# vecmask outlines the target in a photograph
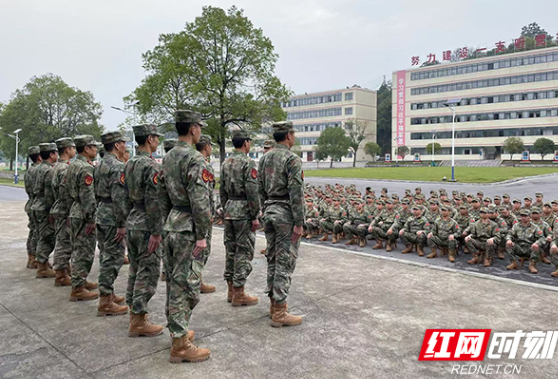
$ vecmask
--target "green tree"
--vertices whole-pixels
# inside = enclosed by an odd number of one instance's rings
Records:
[[[509,137],[504,141],[503,146],[505,151],[509,154],[510,154],[510,160],[513,160],[513,155],[516,154],[520,153],[524,151],[524,144],[521,138],[517,137]]]
[[[434,146],[434,154],[440,154],[442,150],[442,148],[440,144],[436,142],[435,141]],[[431,143],[429,143],[426,147],[426,153],[428,154],[432,154],[433,144]]]
[[[320,156],[326,156],[331,159],[330,168],[332,168],[334,160],[338,161],[348,154],[350,146],[350,139],[346,135],[344,130],[340,127],[330,127],[322,131],[319,138],[317,140],[317,145]]]
[[[535,152],[541,155],[541,159],[544,160],[544,156],[548,154],[554,154],[555,148],[555,143],[551,139],[545,138],[539,138],[535,141],[534,146],[534,148]]]
[[[533,38],[537,35],[540,34],[546,34],[548,33],[537,24],[539,23],[534,22],[522,27],[521,32],[521,36]]]
[[[375,163],[376,157],[377,155],[381,154],[382,150],[382,148],[377,143],[371,142],[369,142],[365,144],[364,149],[365,154],[372,156],[372,159]]]
[[[350,141],[349,148],[353,155],[353,167],[356,167],[357,154],[359,147],[364,139],[366,138],[366,131],[369,124],[363,120],[351,119],[344,122],[344,127],[347,135]]]
[[[396,151],[397,155],[401,156],[403,161],[405,158],[405,157],[409,152],[410,151],[408,147],[404,145],[397,147]]]
[[[377,91],[377,143],[381,146],[383,154],[391,152],[392,132],[392,85],[390,81],[383,83]]]
[[[225,157],[225,143],[229,134],[229,127],[236,125],[245,128],[260,129],[265,122],[284,120],[286,115],[281,108],[281,101],[285,100],[292,94],[273,73],[278,58],[271,40],[243,14],[243,10],[232,7],[226,11],[218,7],[206,6],[194,21],[186,23],[185,29],[178,33],[160,34],[158,46],[143,55],[143,67],[148,75],[133,93],[124,99],[127,103],[139,101],[137,108],[141,115],[158,123],[168,121],[176,109],[187,108],[200,111],[208,122],[206,133],[211,134],[220,146],[221,163]]]
[[[318,146],[316,150],[314,155],[314,159],[316,162],[318,169],[319,167],[319,162],[324,161],[328,158],[327,154],[322,150]]]

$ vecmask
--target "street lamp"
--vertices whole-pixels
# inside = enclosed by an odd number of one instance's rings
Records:
[[[452,171],[452,176],[451,181],[453,182],[457,180],[455,180],[454,171],[454,163],[455,137],[455,121],[456,115],[455,106],[461,102],[461,98],[453,98],[455,99],[451,99],[444,103],[444,106],[448,107],[451,110],[452,114],[452,149],[451,153]]]
[[[436,135],[437,131],[435,130],[431,130],[432,138],[432,165],[430,166],[434,167],[434,159],[435,151],[434,147]]]
[[[113,106],[110,107],[113,109],[122,112],[129,115],[133,117],[134,124],[136,121],[136,114],[120,108]],[[135,144],[135,135],[133,131],[133,128],[127,128],[125,129],[131,131],[132,135],[132,155],[134,156],[136,155]],[[135,107],[139,102],[139,101],[131,105],[135,108]]]
[[[22,129],[18,129],[13,132],[15,134],[15,138],[14,136],[10,136],[15,139],[16,143],[15,158],[15,166],[14,183],[17,184],[18,184],[18,146],[20,141],[18,133],[21,132]]]

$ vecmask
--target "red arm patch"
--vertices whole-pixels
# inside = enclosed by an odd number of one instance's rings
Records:
[[[210,174],[208,170],[207,169],[203,169],[202,174],[202,179],[206,184],[210,179]]]
[[[156,172],[153,177],[153,184],[156,185],[158,184],[158,172]]]
[[[256,179],[257,177],[257,171],[256,169],[252,169],[251,171],[251,175],[253,179]]]
[[[302,170],[301,171],[301,177],[303,181],[304,179],[304,174]]]
[[[120,183],[124,185],[125,183],[125,174],[123,173],[121,173],[120,179]]]
[[[88,186],[90,186],[93,182],[94,180],[92,176],[90,175],[86,175],[84,179],[84,183]]]

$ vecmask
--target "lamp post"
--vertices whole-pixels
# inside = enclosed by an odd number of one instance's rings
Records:
[[[459,104],[461,102],[461,98],[454,98],[456,99],[451,99],[444,103],[444,106],[448,107],[452,113],[452,147],[451,154],[452,176],[451,181],[455,183],[454,167],[455,159],[454,161],[455,149],[455,121],[456,115],[455,106]]]
[[[436,135],[437,131],[435,130],[431,130],[432,138],[432,162],[431,166],[434,167],[434,163],[435,147],[434,147]]]
[[[131,116],[132,116],[134,122],[136,122],[136,114],[120,108],[113,106],[110,107],[113,109],[122,112]],[[124,130],[128,130],[131,131],[132,135],[132,154],[134,157],[136,152],[135,147],[135,136],[133,130],[133,128],[127,128]],[[135,107],[139,102],[139,101],[131,105],[135,108]]]

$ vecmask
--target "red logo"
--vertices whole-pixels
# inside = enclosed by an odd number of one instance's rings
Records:
[[[122,172],[120,178],[120,182],[123,186],[125,183],[125,174],[123,173]]]
[[[153,184],[156,185],[158,184],[158,172],[156,172],[153,177]]]
[[[93,182],[94,180],[92,176],[90,175],[86,175],[84,179],[85,184],[88,186],[90,186]]]
[[[202,178],[205,183],[207,183],[210,179],[210,174],[208,170],[207,169],[203,169],[202,174]]]
[[[418,361],[480,361],[484,360],[489,338],[490,338],[491,329],[427,329],[425,335]]]
[[[257,177],[257,171],[256,169],[252,169],[251,171],[251,175],[253,179],[256,179]]]

